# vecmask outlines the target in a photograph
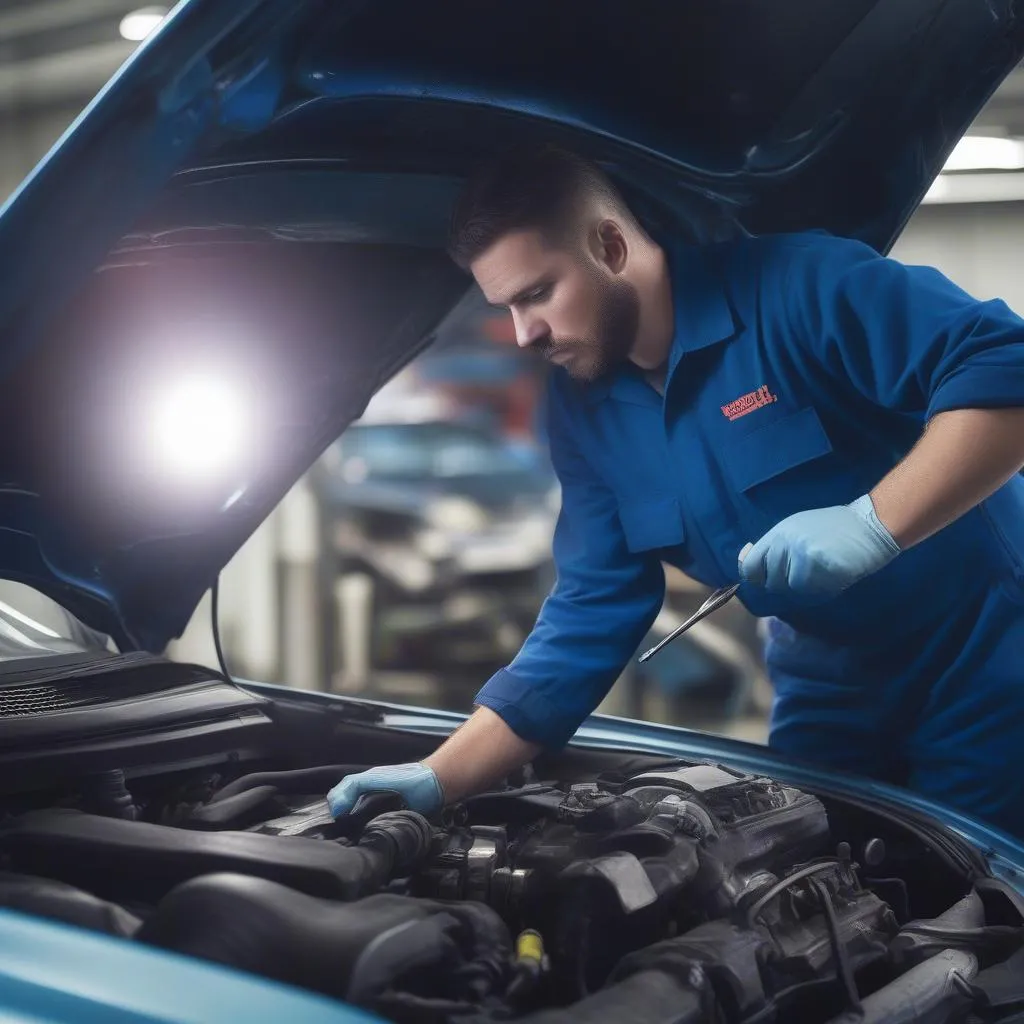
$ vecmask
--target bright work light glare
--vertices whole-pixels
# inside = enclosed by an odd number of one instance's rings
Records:
[[[154,6],[147,6],[134,11],[124,16],[120,23],[120,35],[126,40],[134,42],[140,42],[148,37],[160,24],[168,12],[166,7]]]
[[[207,377],[196,377],[177,382],[158,395],[153,405],[152,434],[154,457],[159,460],[160,467],[187,478],[207,478],[229,473],[239,462],[243,454],[247,436],[247,417],[242,395],[229,382]]]

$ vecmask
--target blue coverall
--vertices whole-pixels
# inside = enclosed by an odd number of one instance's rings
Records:
[[[554,541],[557,582],[518,656],[484,685],[476,701],[498,713],[519,736],[551,747],[563,744],[606,694],[651,626],[664,598],[664,561],[711,587],[738,581],[739,549],[797,511],[850,503],[873,488],[918,440],[929,417],[956,408],[1020,406],[1024,401],[1024,323],[1001,301],[978,302],[932,268],[906,266],[854,241],[813,232],[669,249],[676,323],[663,398],[631,364],[608,380],[584,385],[553,369],[548,401],[550,447],[564,495]],[[1024,834],[1024,479],[1019,474],[979,506],[831,600],[817,603],[744,583],[738,596],[753,614],[770,618],[766,660],[775,693],[769,744],[803,759],[900,784]]]

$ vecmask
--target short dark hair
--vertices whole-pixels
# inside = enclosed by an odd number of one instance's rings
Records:
[[[582,203],[589,197],[598,197],[617,209],[628,212],[622,199],[609,179],[597,165],[579,155],[547,143],[540,147],[514,150],[491,159],[477,168],[468,179],[455,205],[450,227],[448,253],[460,267],[467,270],[472,262],[498,240],[513,231],[537,229],[554,242],[567,239],[577,225]]]

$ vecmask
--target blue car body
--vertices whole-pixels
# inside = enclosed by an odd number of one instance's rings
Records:
[[[101,279],[121,274],[157,249],[185,250],[213,230],[241,240],[373,241],[403,246],[426,286],[415,333],[357,366],[330,364],[319,391],[302,391],[297,377],[266,437],[273,457],[217,495],[167,511],[168,480],[152,480],[152,500],[100,528],[59,490],[67,485],[111,508],[139,478],[110,482],[98,468],[98,436],[73,417],[96,401],[72,403],[63,429],[82,480],[68,484],[45,427],[28,437],[5,428],[0,463],[0,575],[33,586],[130,651],[160,651],[184,626],[220,570],[295,481],[362,409],[377,386],[410,360],[469,285],[441,253],[448,208],[469,163],[501,142],[556,137],[600,158],[646,216],[702,239],[730,233],[825,228],[887,250],[983,103],[1024,54],[1024,25],[1012,5],[887,1],[727,5],[711,16],[699,4],[520,3],[514,24],[494,24],[493,6],[448,0],[445,6],[305,0],[182,0],[0,210],[0,404],[13,416],[49,420],[94,363],[104,375],[114,372],[109,350],[79,351],[74,380],[59,377],[59,313]],[[359,1021],[371,1019],[344,1006],[243,974],[9,911],[0,911],[0,1016],[16,1021]],[[908,816],[972,850],[979,866],[1024,895],[1024,843],[904,791],[776,758],[762,748],[661,726],[595,716],[577,733],[575,744],[717,761]],[[377,704],[387,727],[442,737],[458,725],[459,715]],[[360,702],[252,684],[253,693],[328,710]],[[102,439],[129,436],[139,424],[110,405]]]

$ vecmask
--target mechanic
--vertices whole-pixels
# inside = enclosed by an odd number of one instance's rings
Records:
[[[801,760],[894,782],[1024,837],[1024,476],[1024,323],[1001,301],[977,301],[932,268],[906,266],[855,241],[816,232],[749,237],[698,246],[644,227],[600,168],[551,146],[498,158],[471,179],[455,208],[450,251],[492,304],[511,310],[518,343],[554,363],[548,398],[548,439],[563,494],[553,547],[558,579],[519,655],[482,687],[471,718],[422,763],[380,767],[346,778],[328,794],[333,815],[345,814],[366,791],[397,790],[411,808],[427,812],[493,784],[546,748],[563,746],[607,693],[651,628],[664,598],[664,561],[711,587],[742,581],[738,596],[754,615],[769,618],[765,659],[775,691],[769,746]]]

